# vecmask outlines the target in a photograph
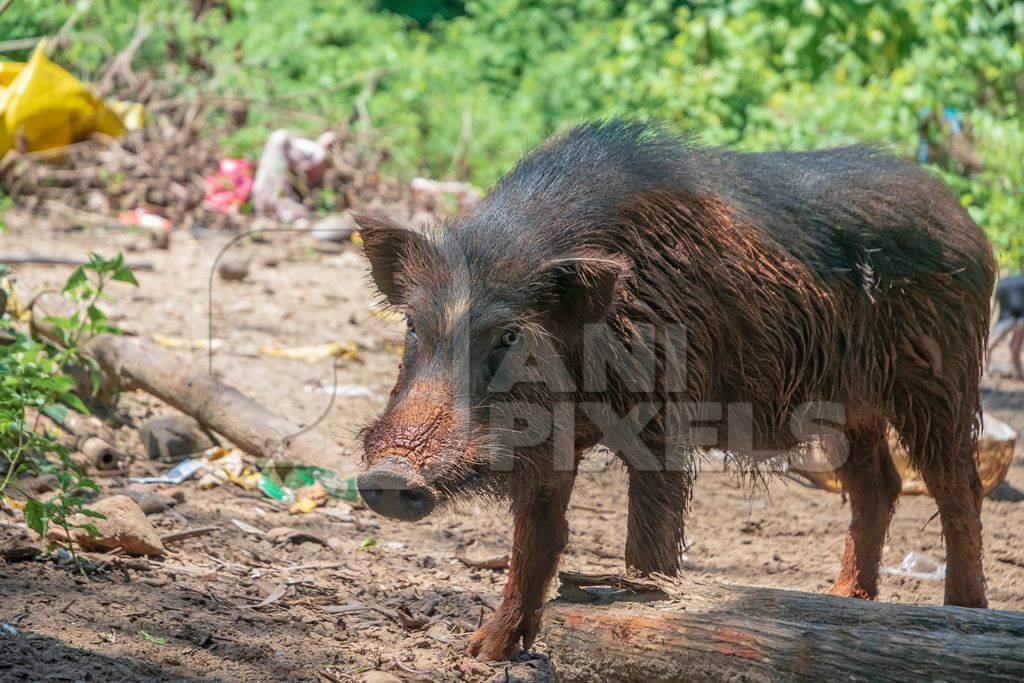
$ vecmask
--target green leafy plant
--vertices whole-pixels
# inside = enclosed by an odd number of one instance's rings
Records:
[[[106,295],[106,289],[113,280],[138,285],[122,254],[110,259],[91,253],[88,262],[73,272],[61,292],[77,305],[70,316],[50,318],[62,345],[58,347],[36,340],[24,333],[17,321],[5,316],[0,321],[3,342],[0,346],[0,451],[5,471],[0,483],[0,495],[12,490],[22,495],[25,523],[44,539],[53,526],[63,529],[63,537],[50,547],[64,546],[80,568],[72,537],[73,530],[81,528],[93,535],[97,531],[92,523],[77,521],[76,514],[86,519],[103,518],[100,514],[87,508],[87,495],[98,492],[98,487],[71,458],[66,448],[53,436],[40,430],[37,416],[44,414],[61,423],[68,406],[87,414],[89,409],[75,392],[77,382],[65,369],[77,364],[87,364],[95,380],[99,376],[95,361],[80,353],[80,345],[95,334],[117,332],[97,305]],[[17,485],[18,476],[28,474],[52,474],[56,481],[53,496],[45,500],[32,496]],[[36,417],[29,422],[31,411]]]
[[[229,0],[193,19],[190,4],[142,0],[108,0],[80,13],[68,44],[53,57],[87,79],[131,40],[141,8],[154,28],[134,64],[166,75],[175,94],[244,96],[251,104],[245,126],[224,143],[235,153],[256,154],[271,130],[284,126],[312,136],[328,122],[346,121],[390,154],[389,171],[402,176],[459,177],[487,187],[526,150],[565,125],[584,119],[614,116],[654,117],[695,133],[702,141],[744,149],[808,149],[859,142],[875,143],[909,159],[916,158],[919,110],[955,107],[975,132],[984,170],[968,177],[935,167],[991,237],[1003,267],[1024,267],[1024,132],[1024,5],[1018,0],[890,0],[533,0],[294,0],[284,3]],[[3,13],[6,40],[53,34],[75,11],[72,4],[40,0],[18,0]],[[100,35],[109,45],[83,38]]]

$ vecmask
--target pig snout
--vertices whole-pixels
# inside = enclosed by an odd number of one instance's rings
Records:
[[[437,501],[433,492],[407,462],[391,458],[378,463],[369,470],[359,475],[357,479],[357,488],[366,505],[375,512],[384,516],[406,521],[415,521],[426,517],[434,508]]]

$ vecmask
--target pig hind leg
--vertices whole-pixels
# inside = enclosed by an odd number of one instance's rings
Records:
[[[900,410],[894,413],[892,420],[904,443],[911,463],[920,473],[938,507],[947,556],[945,604],[981,608],[987,605],[982,564],[982,527],[981,516],[982,490],[976,462],[980,399],[977,370],[980,366],[982,344],[978,343],[978,355],[947,354],[941,372],[934,372],[897,387],[894,397]]]
[[[884,420],[874,420],[870,424],[846,429],[847,458],[836,471],[848,499],[851,511],[851,522],[846,536],[844,553],[839,575],[829,593],[841,596],[874,599],[878,593],[878,577],[882,551],[891,518],[901,490],[901,479],[890,457]]]
[[[929,430],[925,432],[908,429],[904,438],[913,463],[918,469],[938,507],[946,550],[947,568],[944,599],[945,604],[969,607],[987,607],[982,560],[982,525],[981,518],[982,488],[975,460],[976,444],[972,428],[966,425],[957,433],[939,427],[949,422],[933,416]]]

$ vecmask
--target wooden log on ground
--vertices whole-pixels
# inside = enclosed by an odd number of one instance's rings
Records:
[[[614,602],[602,605],[553,600],[545,608],[541,635],[559,681],[701,681],[714,680],[757,681],[798,680],[885,681],[929,680],[1024,681],[1024,613],[951,607],[898,605],[782,590],[709,584],[682,579],[664,581],[657,602]],[[576,579],[570,592],[580,590]]]
[[[203,427],[222,435],[241,449],[253,455],[324,467],[344,475],[357,468],[358,460],[321,432],[314,429],[300,433],[301,427],[279,415],[203,370],[195,369],[180,356],[144,339],[129,336],[99,335],[81,344],[81,351],[97,360],[108,381],[115,381],[121,390],[141,389],[196,419]],[[59,339],[47,317],[67,314],[67,302],[57,295],[45,294],[34,299],[32,314],[32,332],[57,343]],[[30,301],[22,295],[19,290],[20,301]]]

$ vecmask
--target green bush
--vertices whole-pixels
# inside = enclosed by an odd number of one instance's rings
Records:
[[[1021,119],[1024,90],[1024,2],[1007,0],[836,0],[488,0],[411,2],[359,0],[230,1],[230,21],[222,9],[213,9],[194,22],[187,4],[110,0],[96,3],[78,20],[71,46],[56,57],[90,75],[107,55],[99,40],[79,40],[78,35],[100,36],[112,46],[124,46],[131,36],[140,3],[156,30],[138,60],[174,81],[183,92],[214,92],[248,96],[269,106],[253,108],[247,127],[230,142],[238,151],[254,153],[268,129],[286,124],[301,131],[315,131],[328,121],[349,120],[389,146],[395,173],[461,177],[488,186],[525,150],[559,128],[576,120],[617,115],[656,117],[695,132],[706,142],[748,149],[809,148],[860,141],[882,145],[907,158],[915,156],[918,111],[957,107],[976,132],[985,170],[967,179],[937,168],[992,237],[1004,266],[1024,266],[1024,213],[1018,198],[1024,186],[1024,136]],[[12,22],[11,38],[54,31],[70,14],[70,6],[46,0],[21,1],[9,8],[0,21]],[[293,109],[320,114],[324,119],[293,115]]]

